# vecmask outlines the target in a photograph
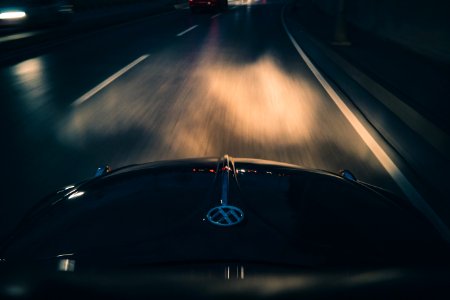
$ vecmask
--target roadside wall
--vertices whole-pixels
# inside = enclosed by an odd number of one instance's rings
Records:
[[[363,30],[370,32],[398,43],[414,51],[438,61],[444,62],[450,64],[450,0],[429,0],[425,1],[409,0],[345,0],[345,15],[348,22]],[[336,14],[338,0],[310,0],[322,10],[329,14]]]

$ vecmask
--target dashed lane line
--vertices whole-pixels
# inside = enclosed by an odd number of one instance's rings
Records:
[[[92,89],[80,97],[72,103],[72,106],[78,106],[88,100],[93,96],[99,92],[104,88],[110,84],[115,80],[144,60],[150,55],[142,55],[142,56],[138,58],[117,72],[112,75]]]

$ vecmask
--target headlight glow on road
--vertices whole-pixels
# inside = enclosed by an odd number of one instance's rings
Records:
[[[22,19],[26,17],[26,13],[23,11],[8,11],[0,13],[0,20],[11,20]]]
[[[11,75],[13,76],[15,85],[19,94],[22,95],[24,106],[29,113],[33,113],[39,112],[41,116],[48,117],[47,113],[50,114],[48,103],[49,82],[45,71],[47,66],[46,64],[46,60],[41,57],[37,57],[22,62],[14,66],[11,70]]]

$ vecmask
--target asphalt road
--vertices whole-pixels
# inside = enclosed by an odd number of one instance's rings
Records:
[[[0,69],[0,109],[2,128],[2,194],[0,208],[0,227],[7,231],[32,204],[54,189],[93,175],[98,166],[108,164],[114,168],[128,164],[167,159],[225,155],[260,158],[298,164],[306,167],[336,171],[343,168],[350,169],[360,180],[384,187],[400,194],[401,190],[382,164],[338,107],[304,62],[285,31],[282,21],[282,1],[232,2],[228,11],[195,14],[183,9],[85,35],[46,50],[43,54]]]

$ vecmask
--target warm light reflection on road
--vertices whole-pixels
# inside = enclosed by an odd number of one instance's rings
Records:
[[[20,80],[23,84],[29,84],[29,81],[33,83],[40,80],[42,69],[42,63],[40,59],[39,58],[35,58],[33,59],[27,60],[21,63],[16,65],[13,72]]]
[[[306,139],[310,139],[310,129],[314,124],[316,109],[314,102],[310,101],[311,91],[308,86],[300,81],[290,78],[281,70],[270,56],[263,56],[258,61],[242,66],[230,66],[219,63],[211,64],[206,68],[200,67],[192,71],[190,79],[176,97],[174,104],[169,109],[161,122],[151,122],[156,118],[150,116],[158,113],[157,107],[153,110],[150,104],[145,102],[140,103],[113,93],[107,93],[107,97],[97,98],[86,106],[76,109],[66,125],[62,136],[73,137],[72,143],[79,143],[88,135],[113,135],[137,127],[150,134],[157,132],[161,139],[159,145],[168,144],[173,156],[180,157],[219,154],[230,144],[245,140],[259,147],[273,147],[280,143],[284,145],[298,144]],[[146,153],[154,153],[155,148],[151,147]]]
[[[104,153],[105,162],[115,166],[165,159],[230,155],[238,157],[253,157],[287,162],[310,167],[337,171],[344,168],[352,169],[359,178],[370,177],[384,172],[369,150],[315,79],[302,71],[294,74],[285,67],[271,50],[250,54],[236,45],[224,44],[224,28],[220,26],[220,20],[216,18],[211,21],[208,33],[200,45],[192,46],[192,54],[167,51],[153,55],[122,77],[116,80],[80,106],[74,107],[69,115],[57,126],[60,141],[71,148],[86,150],[97,148]],[[244,19],[249,13],[244,9],[235,14]]]
[[[329,117],[339,113],[330,101],[325,107],[316,89],[309,81],[288,75],[270,54],[262,55],[255,61],[239,64],[221,60],[214,50],[219,45],[213,25],[209,41],[194,70],[185,71],[182,82],[164,73],[177,71],[157,68],[158,62],[147,60],[140,72],[128,74],[128,80],[117,81],[92,99],[73,110],[71,115],[59,126],[61,140],[73,147],[87,148],[93,144],[111,143],[109,139],[120,139],[111,150],[114,164],[119,165],[156,160],[188,157],[219,156],[228,153],[235,156],[271,159],[300,164],[310,167],[338,170],[343,167],[342,162],[349,159],[363,162],[366,168],[374,162],[369,159],[371,152],[359,141],[347,147],[349,140],[346,135],[356,136],[354,132],[348,132],[350,127],[341,116],[335,120]],[[158,85],[157,80],[162,80],[157,90],[148,91],[143,88],[151,83]]]
[[[225,146],[224,141],[230,138],[229,142],[246,139],[252,144],[270,148],[281,143],[283,146],[297,144],[309,138],[310,129],[313,125],[315,112],[315,106],[313,102],[307,100],[310,94],[309,88],[300,82],[286,76],[270,57],[266,56],[251,64],[244,66],[229,66],[219,65],[197,70],[195,76],[205,83],[202,89],[203,97],[196,97],[194,101],[186,103],[185,111],[189,118],[180,119],[176,139],[184,145],[184,150],[190,153],[197,153],[205,151],[205,147],[214,153]],[[216,133],[222,133],[223,137],[210,131],[214,128],[218,129]],[[209,126],[204,126],[204,119],[208,120]]]
[[[48,98],[46,92],[47,94],[49,86],[44,71],[44,63],[41,58],[33,58],[25,61],[14,66],[12,70],[12,75],[14,78],[14,83],[19,96],[23,99],[26,111],[31,112],[35,112],[41,108],[46,102]],[[47,117],[44,112],[40,111],[40,117]]]

